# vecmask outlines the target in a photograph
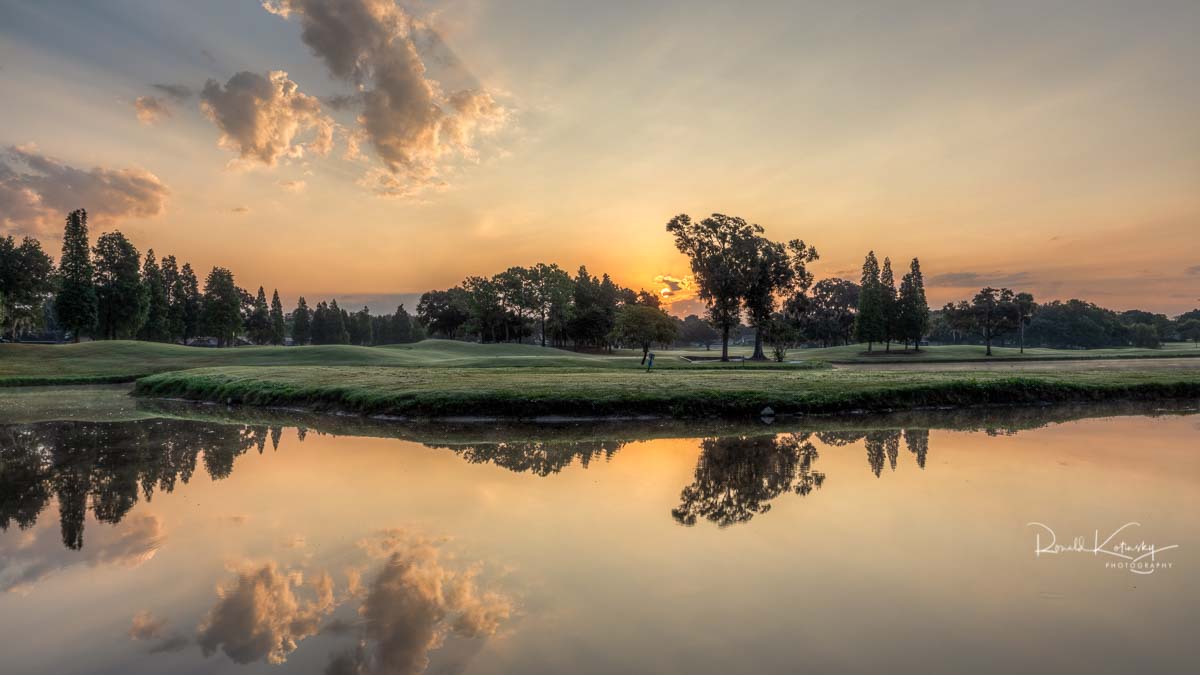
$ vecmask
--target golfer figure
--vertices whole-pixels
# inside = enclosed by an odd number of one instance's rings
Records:
[[[654,363],[655,354],[652,352],[648,353],[647,369],[646,369],[648,373],[650,371]]]

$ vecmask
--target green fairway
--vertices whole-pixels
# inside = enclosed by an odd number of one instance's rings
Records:
[[[608,354],[588,354],[524,344],[481,344],[444,340],[427,340],[419,343],[378,347],[338,345],[291,347],[247,347],[217,349],[132,341],[104,341],[67,345],[0,344],[0,386],[11,385],[128,382],[146,375],[184,369],[227,366],[285,367],[294,366],[333,366],[423,368],[518,368],[639,369],[641,353],[627,350]],[[893,363],[982,362],[986,360],[982,346],[939,346],[906,353],[897,348],[890,355],[880,349],[866,356],[862,344],[820,349],[794,349],[788,354],[788,363],[760,362],[723,364],[713,360],[689,361],[686,357],[717,357],[720,353],[701,350],[658,350],[655,370],[790,370],[821,367],[828,363]],[[1174,344],[1159,350],[1133,349],[1075,350],[1027,349],[1023,358],[1013,349],[995,347],[993,361],[1169,357],[1200,356],[1200,350],[1189,344]],[[748,356],[750,347],[740,346],[732,349],[733,356]]]
[[[769,406],[779,413],[819,413],[902,408],[1071,401],[1200,397],[1200,374],[1193,370],[1154,369],[1133,371],[1011,374],[984,370],[954,373],[889,371],[772,370],[697,370],[673,369],[650,373],[628,370],[540,368],[456,369],[346,367],[227,367],[165,373],[141,379],[134,385],[136,394],[223,402],[401,416],[450,416],[663,415],[689,418],[707,415],[754,415]]]

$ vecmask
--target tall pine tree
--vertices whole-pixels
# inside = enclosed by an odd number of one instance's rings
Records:
[[[55,311],[59,324],[70,333],[74,342],[79,342],[81,335],[93,331],[97,321],[98,303],[93,276],[94,272],[89,247],[86,210],[80,209],[70,213],[67,219],[59,267],[60,287],[55,302]]]
[[[914,258],[911,263],[910,270],[902,279],[897,300],[899,336],[907,343],[911,339],[915,349],[919,350],[920,341],[929,329],[930,314],[923,283],[923,278],[918,259]]]
[[[298,300],[298,304],[292,315],[292,330],[293,344],[298,346],[307,344],[312,337],[312,313],[309,309],[305,299],[302,295]]]
[[[270,340],[271,344],[276,345],[283,345],[286,331],[285,324],[285,320],[282,306],[277,289],[274,289],[270,310],[270,323],[271,327]]]
[[[142,282],[147,303],[147,309],[144,321],[138,333],[138,339],[149,341],[166,341],[170,339],[169,328],[169,311],[168,296],[161,271],[154,253],[153,249],[148,249],[142,268]]]
[[[94,275],[98,304],[98,332],[105,339],[127,339],[136,335],[146,317],[149,299],[141,282],[140,253],[119,230],[99,236],[93,251]]]
[[[880,276],[879,290],[882,309],[883,324],[881,338],[885,343],[885,351],[890,351],[890,342],[899,337],[898,324],[898,314],[897,291],[894,276],[889,257],[885,257]]]
[[[880,273],[878,261],[873,251],[870,251],[863,264],[859,302],[855,325],[855,336],[858,341],[868,343],[868,352],[872,351],[873,343],[881,340],[884,326],[884,308],[880,283]]]

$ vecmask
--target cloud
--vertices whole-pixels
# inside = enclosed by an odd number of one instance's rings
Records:
[[[275,562],[268,562],[260,566],[244,568],[238,572],[236,578],[218,590],[219,599],[198,628],[198,639],[205,657],[220,649],[236,663],[245,664],[260,660],[276,664],[283,663],[301,640],[317,633],[321,622],[334,608],[333,584],[329,574],[320,574],[304,590],[303,575],[298,572],[281,571]],[[296,591],[301,591],[309,597],[299,597]]]
[[[236,74],[223,86],[211,79],[207,82],[200,95],[202,111],[218,126],[222,134],[218,142],[220,146],[238,152],[240,160],[274,166],[281,157],[299,158],[308,150],[320,155],[326,155],[332,149],[334,121],[323,113],[318,98],[302,93],[284,71],[271,71],[265,76],[244,70]],[[297,136],[312,131],[312,139],[305,143],[298,142]]]
[[[1196,265],[1186,268],[1185,273],[1188,275],[1200,275],[1200,265]]]
[[[180,84],[152,84],[151,86],[174,101],[180,103],[190,99],[194,93],[190,87]]]
[[[17,592],[28,592],[40,581],[60,571],[81,564],[91,567],[111,565],[126,567],[136,567],[153,558],[165,537],[161,521],[156,515],[133,515],[113,526],[104,525],[90,519],[87,524],[95,527],[95,533],[89,535],[88,545],[78,552],[64,548],[57,523],[47,523],[38,527],[30,535],[28,541],[20,542],[10,551],[0,547],[0,591]]]
[[[142,124],[149,125],[155,124],[163,119],[171,116],[171,112],[164,100],[153,96],[140,96],[135,100],[134,105],[137,117]]]
[[[416,40],[423,35],[437,36],[429,26],[411,16],[392,0],[342,0],[332,3],[321,0],[263,0],[264,9],[285,18],[298,16],[302,25],[302,40],[323,60],[332,75],[353,85],[362,104],[357,120],[360,130],[383,165],[385,171],[368,177],[366,184],[382,196],[409,197],[426,188],[444,185],[442,163],[453,156],[473,161],[477,155],[474,145],[477,138],[495,131],[505,124],[510,112],[483,89],[461,89],[445,94],[440,83],[429,77]],[[439,39],[426,39],[426,43],[441,44]]]
[[[237,214],[247,214],[252,210],[246,206],[238,206],[231,209],[231,212]]]
[[[288,180],[279,182],[280,187],[289,192],[296,193],[304,192],[308,184],[302,180]]]
[[[95,167],[88,170],[79,169],[39,153],[32,147],[10,146],[0,154],[0,225],[32,234],[47,232],[61,227],[68,212],[78,208],[86,208],[94,222],[117,221],[124,218],[157,216],[165,211],[169,190],[155,175],[141,168],[114,169]]]
[[[1032,281],[1031,275],[1027,272],[1006,273],[998,272],[985,273],[965,272],[952,272],[929,276],[927,285],[935,287],[966,287],[1007,286],[1027,284]]]
[[[654,280],[662,286],[658,293],[665,302],[670,303],[695,297],[696,291],[693,287],[694,281],[691,275],[680,278],[669,275],[657,275]]]

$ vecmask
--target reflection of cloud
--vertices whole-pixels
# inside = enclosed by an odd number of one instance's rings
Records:
[[[86,170],[73,167],[39,153],[31,147],[11,146],[0,154],[0,225],[28,232],[60,228],[67,213],[77,208],[86,207],[92,219],[99,222],[115,220],[128,217],[149,217],[159,215],[165,210],[168,189],[154,174],[139,168],[113,169],[96,167]]]
[[[951,272],[931,276],[928,280],[928,286],[951,287],[966,287],[1009,286],[1029,283],[1032,279],[1028,272],[1005,273],[999,272],[984,273],[966,272]]]
[[[164,538],[162,523],[156,515],[134,515],[116,525],[110,526],[89,521],[95,533],[89,535],[89,544],[81,551],[72,551],[63,547],[57,523],[48,523],[24,534],[23,538],[0,547],[0,591],[28,591],[38,582],[53,574],[82,563],[92,567],[107,565],[135,567],[153,558]]]
[[[167,634],[166,627],[167,619],[155,617],[149,610],[141,610],[134,615],[128,634],[132,640],[156,642],[148,649],[149,653],[162,653],[178,651],[186,647],[190,642],[188,638],[177,633]]]
[[[180,84],[153,84],[152,87],[177,102],[182,102],[187,100],[194,94],[190,87]]]
[[[439,647],[449,634],[469,639],[492,635],[513,612],[512,600],[497,593],[480,590],[476,582],[478,568],[455,571],[444,565],[436,543],[395,529],[360,543],[370,555],[385,557],[382,569],[364,591],[365,596],[359,611],[363,639],[357,648],[335,655],[326,670],[327,674],[356,673],[421,673],[428,665],[430,651]]]
[[[240,159],[274,166],[280,157],[301,157],[307,148],[321,155],[327,154],[332,147],[334,122],[322,113],[319,99],[301,92],[284,71],[272,71],[265,76],[245,70],[236,74],[224,86],[209,79],[200,95],[202,109],[222,132],[219,142],[221,146],[238,152]],[[296,143],[296,136],[310,130],[314,132],[314,138],[306,144]]]
[[[198,628],[198,640],[206,657],[220,648],[235,662],[244,664],[263,659],[271,663],[283,663],[301,640],[317,633],[321,619],[334,609],[333,585],[329,574],[319,574],[310,586],[307,599],[298,598],[296,592],[304,586],[301,572],[281,571],[273,561],[260,566],[242,569],[230,583],[218,589],[219,600]]]
[[[135,100],[134,105],[138,120],[143,124],[148,125],[152,125],[163,119],[171,116],[170,110],[164,101],[158,97],[150,96],[140,96]]]
[[[470,87],[444,93],[442,84],[430,78],[417,42],[442,45],[430,26],[411,16],[393,0],[342,0],[333,4],[322,0],[263,0],[264,9],[283,18],[298,16],[302,24],[302,40],[324,61],[332,75],[355,86],[357,95],[335,99],[337,105],[360,105],[359,130],[369,140],[386,171],[369,175],[365,182],[381,195],[407,197],[425,188],[443,185],[438,164],[453,154],[471,160],[475,159],[475,139],[505,125],[509,113],[486,90]]]
[[[156,617],[148,610],[141,610],[134,615],[128,633],[130,638],[134,640],[150,640],[159,638],[164,634],[167,621],[165,618],[160,618]]]

